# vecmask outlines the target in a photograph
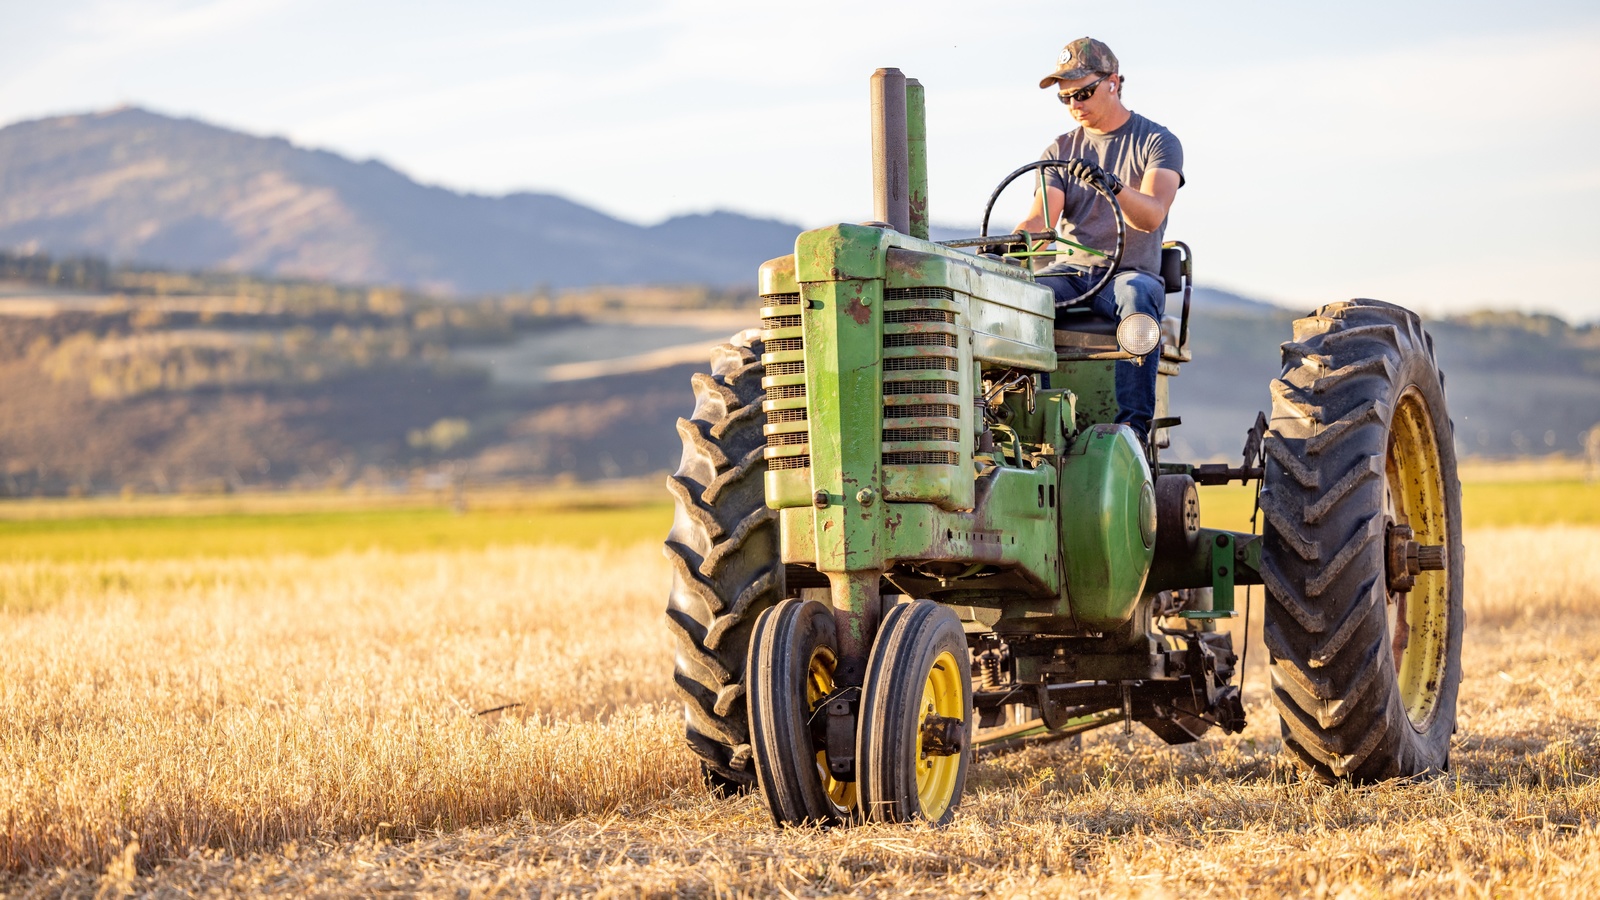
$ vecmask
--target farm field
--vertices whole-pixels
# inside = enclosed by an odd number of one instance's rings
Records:
[[[464,512],[451,511],[445,499],[414,495],[390,497],[344,497],[329,494],[74,501],[25,501],[0,504],[0,560],[90,560],[249,556],[294,554],[317,555],[374,549],[402,552],[550,543],[584,547],[660,539],[670,526],[672,511],[656,481],[640,479],[604,489],[540,495],[506,493],[467,496]],[[1466,525],[1600,525],[1600,482],[1569,481],[1470,481],[1462,484]],[[1208,526],[1250,530],[1254,489],[1231,485],[1200,488],[1203,519]]]
[[[1452,775],[1429,783],[1356,789],[1303,783],[1280,751],[1260,643],[1253,642],[1245,683],[1252,724],[1243,734],[1171,750],[1141,731],[1091,733],[1081,753],[1051,745],[979,762],[958,820],[948,829],[881,827],[776,832],[755,797],[713,798],[702,789],[669,697],[671,650],[660,619],[668,568],[657,543],[671,513],[665,506],[568,508],[470,502],[466,513],[414,508],[216,511],[204,516],[73,514],[70,505],[0,523],[0,880],[3,896],[467,894],[1078,896],[1579,896],[1600,872],[1600,558],[1600,492],[1577,481],[1466,484],[1468,642]],[[1249,519],[1249,492],[1206,489],[1207,520],[1225,525]]]

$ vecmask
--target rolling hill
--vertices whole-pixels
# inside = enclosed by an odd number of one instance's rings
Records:
[[[761,261],[791,250],[799,226],[724,212],[679,216],[648,228],[619,220],[557,196],[531,192],[489,197],[423,185],[374,159],[359,163],[329,152],[299,148],[281,138],[258,137],[135,108],[62,116],[17,123],[0,130],[0,246],[59,255],[90,254],[114,260],[185,269],[215,269],[366,284],[392,284],[451,296],[599,284],[745,284]]]

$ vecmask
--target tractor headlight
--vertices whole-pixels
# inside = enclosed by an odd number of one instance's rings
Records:
[[[1136,313],[1122,318],[1116,330],[1116,339],[1122,350],[1136,357],[1143,357],[1156,348],[1160,340],[1160,325],[1156,319],[1143,313]]]

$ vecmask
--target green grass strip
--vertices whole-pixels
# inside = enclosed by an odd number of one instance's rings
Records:
[[[352,550],[379,549],[402,552],[479,548],[495,545],[555,543],[581,547],[662,539],[671,525],[671,506],[661,504],[622,508],[495,510],[455,513],[440,508],[286,514],[96,518],[0,521],[0,560],[43,559],[63,560],[142,559],[300,554],[317,556]]]

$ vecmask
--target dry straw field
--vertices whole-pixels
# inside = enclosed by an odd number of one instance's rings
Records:
[[[0,562],[0,894],[19,897],[71,895],[561,895],[1166,896],[1579,896],[1600,878],[1600,526],[1478,528],[1468,533],[1469,638],[1452,775],[1429,783],[1353,789],[1304,783],[1280,752],[1259,643],[1251,653],[1246,692],[1254,724],[1242,735],[1171,750],[1141,732],[1092,734],[1081,751],[1045,746],[980,762],[954,826],[774,831],[755,797],[716,799],[702,789],[667,697],[671,650],[660,622],[667,568],[656,543],[503,546],[152,558],[18,558]]]

